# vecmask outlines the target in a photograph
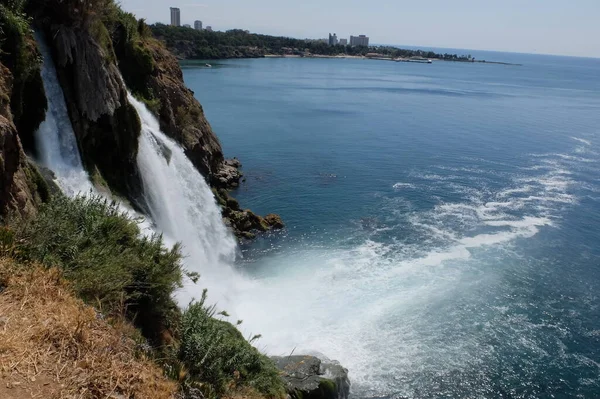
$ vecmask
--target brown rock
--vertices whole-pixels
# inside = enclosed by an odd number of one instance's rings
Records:
[[[162,130],[173,139],[182,145],[186,154],[200,172],[211,182],[222,166],[224,161],[221,145],[205,116],[201,105],[195,97],[193,92],[185,86],[182,72],[177,59],[167,50],[162,42],[152,38],[145,38],[138,44],[145,49],[152,58],[154,66],[152,73],[146,75],[144,81],[140,83],[139,71],[136,67],[136,61],[135,56],[117,44],[115,50],[123,76],[129,86],[136,90],[136,82],[138,90],[148,90],[161,104],[151,110],[157,116]],[[119,38],[112,38],[115,43],[119,43]]]
[[[37,205],[41,202],[42,198],[47,196],[48,192],[43,180],[34,165],[29,163],[24,152],[13,121],[8,104],[8,99],[12,90],[12,76],[10,72],[4,65],[0,63],[0,216],[12,211],[16,212],[22,215],[29,215],[35,213]]]
[[[274,229],[281,229],[285,227],[281,217],[279,215],[275,214],[269,214],[264,217],[265,222],[271,227]]]

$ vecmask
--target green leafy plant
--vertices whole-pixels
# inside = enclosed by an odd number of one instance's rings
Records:
[[[31,261],[38,261],[50,267],[56,266],[62,269],[66,278],[70,280],[80,297],[107,312],[120,312],[124,306],[128,317],[139,327],[147,338],[158,341],[162,331],[170,327],[178,309],[172,298],[174,291],[181,286],[183,272],[180,262],[181,257],[178,244],[170,249],[165,248],[161,235],[144,236],[140,234],[138,222],[119,209],[117,204],[100,197],[92,195],[73,198],[60,196],[43,205],[36,217],[24,221],[13,227],[19,242],[20,258]]]
[[[251,344],[261,336],[254,336],[249,343],[235,326],[214,316],[220,316],[228,317],[226,312],[216,313],[215,306],[206,305],[207,293],[205,289],[199,302],[191,303],[184,312],[181,321],[179,359],[188,371],[192,381],[201,381],[209,384],[217,395],[222,394],[229,386],[238,384],[250,387],[264,395],[274,398],[283,397],[285,390],[277,370],[272,361],[262,354]]]

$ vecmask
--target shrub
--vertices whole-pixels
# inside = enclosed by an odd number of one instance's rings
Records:
[[[249,341],[245,339],[235,326],[225,321],[215,318],[215,306],[205,306],[206,294],[206,289],[200,301],[190,304],[183,314],[180,333],[181,345],[179,351],[179,359],[188,370],[191,379],[207,383],[217,396],[237,385],[249,387],[268,397],[277,398],[284,396],[285,390],[278,371],[272,361],[250,344],[261,336],[256,336]],[[219,314],[227,316],[224,312]]]
[[[146,337],[157,343],[162,332],[169,327],[178,310],[171,296],[181,284],[182,272],[179,249],[177,245],[170,249],[165,248],[161,235],[142,236],[136,220],[120,210],[116,203],[93,195],[88,197],[80,196],[73,199],[60,196],[42,206],[37,216],[14,226],[18,242],[20,257],[30,261],[38,261],[49,267],[59,266],[67,279],[71,280],[74,288],[82,299],[97,306],[104,312],[123,312],[139,326]]]

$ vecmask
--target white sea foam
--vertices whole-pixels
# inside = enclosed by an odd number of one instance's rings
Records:
[[[590,146],[593,144],[588,140],[584,139],[572,136],[571,135],[571,139],[572,139],[579,142],[584,144],[588,146]]]
[[[412,184],[408,183],[398,182],[393,185],[393,188],[396,190],[408,189],[412,189],[416,187]]]
[[[243,293],[238,313],[252,312],[246,327],[248,332],[263,332],[265,349],[274,354],[287,354],[296,346],[296,353],[313,349],[339,360],[349,369],[355,386],[363,394],[401,391],[401,382],[395,383],[391,375],[404,376],[418,370],[423,373],[428,364],[435,363],[437,368],[463,369],[480,357],[468,357],[469,346],[480,344],[468,338],[450,342],[445,339],[443,326],[434,326],[443,319],[428,316],[437,306],[441,306],[472,277],[467,271],[483,263],[498,264],[494,257],[488,258],[486,254],[509,251],[515,241],[532,238],[542,229],[559,225],[562,207],[578,202],[571,190],[577,183],[575,171],[587,159],[569,154],[547,154],[531,159],[537,163],[521,170],[532,174],[516,174],[507,186],[494,190],[477,186],[459,187],[453,180],[470,181],[460,176],[444,176],[426,171],[410,173],[412,177],[428,180],[431,187],[450,189],[462,196],[463,200],[454,202],[442,202],[428,210],[411,210],[408,215],[392,211],[412,233],[423,236],[416,245],[394,240],[380,242],[369,240],[356,247],[321,250],[299,249],[287,258],[280,257],[268,259],[269,267],[276,269],[285,264],[285,273],[255,282],[254,290]],[[514,346],[537,350],[536,343],[527,339]],[[525,322],[512,319],[504,322],[522,326]],[[300,323],[295,315],[311,314]],[[477,172],[480,179],[490,178]],[[434,351],[436,360],[430,358]]]

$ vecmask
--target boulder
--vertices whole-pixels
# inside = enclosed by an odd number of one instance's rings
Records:
[[[240,179],[243,175],[241,171],[239,171],[241,164],[239,160],[235,159],[226,160],[223,162],[214,175],[212,179],[213,185],[224,188],[234,188],[239,186]]]
[[[269,214],[264,217],[265,222],[269,225],[267,226],[269,226],[274,229],[281,229],[285,227],[281,217],[279,215],[275,214]]]
[[[287,391],[291,398],[296,399],[344,399],[348,398],[350,390],[350,382],[348,378],[347,370],[338,364],[332,363],[324,363],[318,358],[313,356],[295,355],[296,356],[276,357],[271,358],[281,371],[281,376],[285,382]]]

